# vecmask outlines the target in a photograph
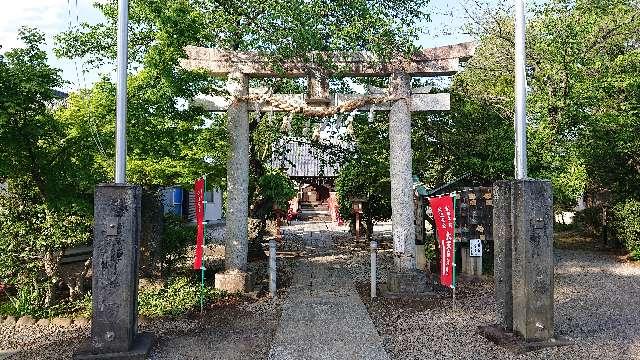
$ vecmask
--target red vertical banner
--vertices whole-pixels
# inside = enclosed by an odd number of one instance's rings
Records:
[[[441,264],[440,269],[440,283],[445,286],[453,287],[454,265],[454,233],[455,229],[454,226],[455,216],[453,202],[453,198],[449,195],[446,196],[436,197],[429,199],[435,222],[439,244]]]
[[[200,178],[195,181],[194,188],[194,195],[195,217],[197,226],[196,237],[196,245],[194,263],[193,268],[199,270],[202,268],[203,247],[204,237],[204,178]]]

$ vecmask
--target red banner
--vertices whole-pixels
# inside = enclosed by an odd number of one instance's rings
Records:
[[[453,198],[449,195],[446,196],[436,197],[429,199],[437,230],[437,234],[439,242],[441,264],[440,271],[440,283],[445,286],[453,287],[454,241],[454,228],[455,216],[453,202]]]
[[[195,181],[194,190],[194,195],[195,217],[197,225],[196,242],[195,256],[193,268],[198,270],[202,268],[203,247],[204,237],[204,179],[200,178]]]

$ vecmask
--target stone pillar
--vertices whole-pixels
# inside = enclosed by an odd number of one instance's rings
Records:
[[[392,225],[396,270],[401,271],[416,270],[415,226],[414,220],[412,166],[411,131],[411,76],[405,73],[394,73],[390,79],[390,95],[399,98],[393,104],[390,111],[389,120],[390,160]]]
[[[509,181],[499,181],[494,183],[493,192],[493,224],[494,246],[494,276],[496,296],[496,304],[497,324],[510,332],[513,328],[513,322],[512,281],[511,277],[512,273],[512,265],[511,261],[512,253],[512,208],[511,187],[512,183]]]
[[[466,245],[461,247],[462,268],[461,272],[466,275],[475,276],[482,276],[482,256],[474,257],[470,256],[470,248]]]
[[[215,279],[216,288],[234,292],[251,290],[249,277],[246,273],[248,249],[248,194],[249,172],[249,122],[247,102],[240,98],[248,95],[248,77],[240,72],[233,72],[228,75],[227,87],[233,101],[228,110],[228,129],[231,144],[227,164],[227,199],[225,245],[225,273],[216,274]]]
[[[552,202],[552,189],[550,181],[528,180],[518,180],[512,184],[513,235],[512,258],[513,316],[513,330],[521,335],[527,341],[543,341],[551,339],[554,333],[553,295],[554,291],[553,225],[554,221]]]
[[[139,245],[141,233],[141,187],[123,184],[103,184],[96,187],[94,215],[95,219],[94,230],[92,275],[92,304],[91,343],[74,355],[74,359],[145,359],[151,345],[151,336],[147,334],[139,334],[137,320],[137,302]]]

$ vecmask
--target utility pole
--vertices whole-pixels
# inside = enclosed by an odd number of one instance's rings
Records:
[[[119,0],[118,7],[119,12],[118,23],[117,48],[117,83],[116,126],[116,150],[115,173],[115,183],[120,184],[126,183],[126,165],[127,149],[126,130],[127,108],[127,92],[128,58],[128,0]]]
[[[526,56],[525,51],[526,33],[525,0],[516,0],[515,23],[515,169],[516,167],[515,176],[519,180],[527,178],[527,135],[526,112],[527,82],[526,79]]]

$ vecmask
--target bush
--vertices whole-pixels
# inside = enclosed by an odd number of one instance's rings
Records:
[[[90,293],[85,294],[83,298],[76,300],[67,299],[49,307],[44,307],[38,303],[42,297],[39,291],[33,292],[25,288],[21,288],[15,296],[9,296],[4,302],[0,303],[0,315],[5,316],[10,316],[19,317],[27,315],[37,318],[50,318],[60,316],[67,316],[71,314],[90,318],[92,310],[91,297]]]
[[[583,210],[576,213],[574,217],[574,223],[576,227],[580,227],[587,232],[593,235],[598,235],[602,230],[603,225],[602,212],[602,208],[596,207],[591,208],[587,208]]]
[[[176,316],[184,314],[199,307],[200,303],[200,297],[201,285],[193,282],[187,277],[172,278],[166,285],[158,288],[152,288],[140,289],[138,309],[140,315],[152,317],[165,316]],[[225,292],[205,286],[204,293],[204,301],[209,302],[226,296]]]
[[[74,208],[55,207],[47,203],[39,203],[28,197],[4,192],[0,194],[0,255],[0,283],[15,287],[19,296],[28,296],[32,307],[50,307],[56,304],[55,294],[57,286],[61,284],[60,261],[63,251],[68,248],[84,245],[90,242],[92,235],[91,216],[85,212]]]
[[[631,258],[635,260],[640,260],[640,201],[634,200],[629,200],[625,202],[617,204],[613,209],[613,214],[612,229],[615,229],[616,237],[622,242],[629,253]]]
[[[296,196],[296,186],[286,173],[279,169],[273,168],[269,168],[263,176],[261,176],[258,182],[259,183],[260,193],[265,200],[272,204],[277,205],[280,209],[287,210],[289,201]]]
[[[172,273],[178,264],[183,261],[187,256],[187,249],[190,245],[195,243],[196,230],[194,225],[185,223],[181,217],[167,213],[164,218],[164,231],[160,248],[160,266],[162,275],[165,277]]]

